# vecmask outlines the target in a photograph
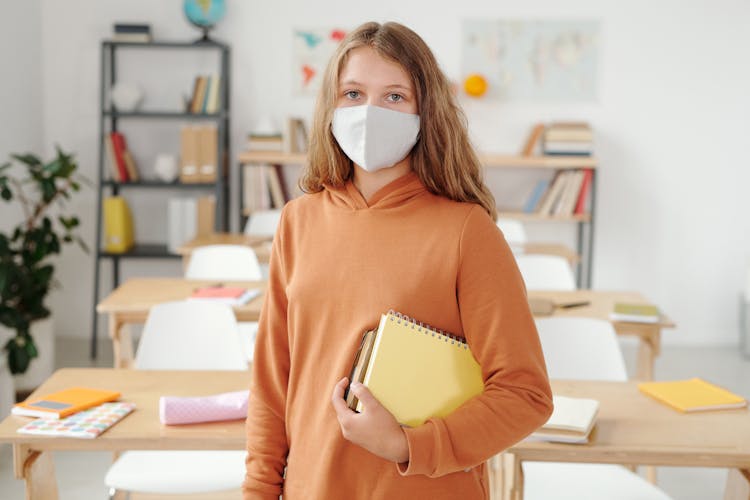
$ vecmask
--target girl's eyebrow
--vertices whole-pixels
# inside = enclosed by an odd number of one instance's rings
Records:
[[[411,87],[400,84],[392,84],[385,87],[387,89],[401,89],[405,91],[411,92]],[[363,86],[360,82],[352,79],[340,82],[339,87],[348,86],[350,85],[355,86]]]

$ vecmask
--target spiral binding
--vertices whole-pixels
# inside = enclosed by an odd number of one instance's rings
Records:
[[[388,311],[389,320],[394,321],[398,324],[402,323],[411,325],[411,329],[425,334],[446,342],[455,345],[468,349],[467,341],[464,338],[456,336],[444,331],[431,328],[429,325],[422,323],[413,318],[393,310]]]

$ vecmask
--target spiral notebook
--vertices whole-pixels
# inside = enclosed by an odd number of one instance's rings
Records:
[[[465,340],[431,328],[399,313],[391,311],[381,316],[380,324],[372,337],[372,347],[368,358],[366,352],[368,348],[364,340],[362,347],[367,359],[363,361],[362,349],[353,367],[352,380],[361,381],[372,393],[395,417],[399,423],[412,427],[420,425],[429,418],[447,416],[466,401],[484,391],[484,384],[480,367],[468,347]],[[360,412],[363,405],[349,396],[347,402]],[[362,368],[357,372],[358,361]]]

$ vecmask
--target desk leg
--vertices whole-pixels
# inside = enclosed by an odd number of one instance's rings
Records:
[[[503,453],[502,458],[503,476],[504,482],[503,486],[504,498],[508,500],[523,500],[524,494],[524,482],[523,471],[521,463],[513,453]]]
[[[725,490],[724,500],[737,500],[739,499],[746,500],[750,499],[750,470],[746,469],[729,469]]]
[[[649,338],[642,335],[639,340],[637,361],[636,376],[639,380],[653,380],[654,370],[655,358],[658,353],[659,334],[658,333]]]
[[[14,463],[14,472],[16,478],[25,480],[26,488],[26,500],[57,500],[59,499],[56,481],[54,464],[51,452],[43,452],[30,450],[27,446],[21,445],[13,445]]]
[[[131,339],[130,331],[124,323],[118,318],[116,314],[111,314],[109,322],[109,334],[113,344],[114,368],[131,368],[133,359],[132,338]]]

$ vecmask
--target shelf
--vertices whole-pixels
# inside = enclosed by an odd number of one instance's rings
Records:
[[[104,40],[101,44],[105,47],[132,48],[164,48],[187,49],[212,49],[229,50],[228,46],[219,42],[193,42],[163,41],[139,42],[130,41]]]
[[[553,168],[588,168],[595,169],[597,165],[597,158],[589,156],[526,156],[504,155],[489,153],[479,154],[480,163],[484,166],[490,168],[542,168],[546,169]]]
[[[216,120],[228,118],[229,114],[225,112],[208,114],[193,113],[189,113],[178,111],[147,111],[123,112],[106,110],[102,112],[102,116],[109,118],[148,118],[171,119],[207,120]]]
[[[524,156],[504,155],[487,153],[479,155],[479,159],[483,166],[490,168],[588,168],[595,169],[597,165],[597,158],[585,156]],[[289,153],[277,151],[244,151],[239,154],[238,159],[240,163],[302,164],[306,163],[306,153]]]
[[[100,183],[104,186],[123,188],[144,188],[167,189],[213,189],[217,185],[214,183],[182,183],[178,182],[168,183],[156,180],[148,180],[132,182],[120,182],[109,180]]]
[[[510,218],[522,221],[533,222],[537,221],[540,222],[589,222],[591,218],[590,214],[568,215],[564,216],[554,215],[540,215],[533,213],[498,211],[498,217]]]
[[[124,258],[180,258],[180,255],[169,252],[167,248],[166,244],[157,244],[145,243],[143,244],[137,244],[129,251],[122,253],[110,253],[100,249],[99,256],[103,258],[111,258],[115,259]]]

